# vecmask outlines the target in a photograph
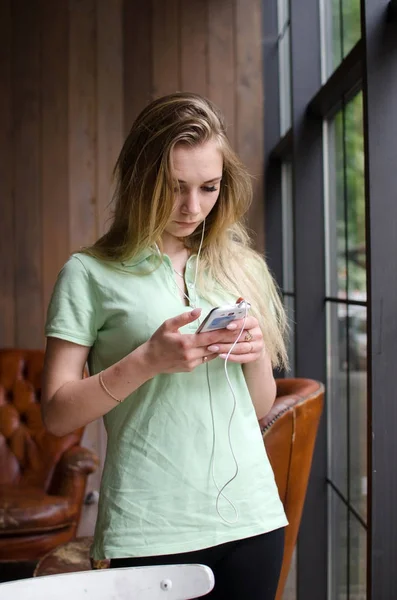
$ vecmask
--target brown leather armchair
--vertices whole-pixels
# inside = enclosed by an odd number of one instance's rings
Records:
[[[308,379],[294,379],[277,379],[277,398],[271,410],[266,417],[260,420],[260,424],[267,452],[274,471],[279,492],[289,523],[285,531],[285,547],[282,567],[276,600],[281,600],[291,563],[293,552],[296,544],[311,466],[316,436],[322,411],[324,396],[324,386],[319,382]]]
[[[98,460],[93,453],[79,445],[83,432],[83,428],[58,439],[46,431],[41,418],[40,402],[41,377],[45,354],[39,350],[0,349],[0,561],[32,561],[38,559],[57,546],[70,540],[75,536],[84,497],[87,476],[97,468]]]

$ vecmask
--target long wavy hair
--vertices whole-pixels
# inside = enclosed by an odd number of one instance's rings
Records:
[[[274,366],[288,366],[285,344],[287,326],[285,313],[274,281],[262,257],[251,248],[251,242],[243,221],[252,200],[252,186],[250,176],[232,149],[228,140],[223,116],[214,104],[207,99],[192,93],[176,93],[155,100],[138,115],[125,141],[115,166],[115,186],[113,220],[108,231],[90,247],[83,251],[104,261],[121,262],[132,259],[149,248],[162,247],[161,239],[174,207],[176,181],[172,172],[172,151],[177,144],[195,146],[215,139],[223,156],[223,171],[218,200],[206,220],[198,270],[197,287],[200,294],[211,302],[219,288],[236,297],[242,296],[251,302],[251,311],[258,319],[262,329],[266,346]],[[193,254],[198,252],[202,234],[202,225],[183,241]]]

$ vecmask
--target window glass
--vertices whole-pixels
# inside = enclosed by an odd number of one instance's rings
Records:
[[[363,117],[362,94],[360,93],[339,111],[333,120],[326,125],[326,154],[328,158],[326,200],[327,278],[327,295],[357,301],[366,301],[366,250],[365,237],[366,233],[365,210],[364,142],[363,137]]]
[[[345,146],[345,175],[347,222],[347,261],[348,281],[347,290],[349,299],[366,300],[366,252],[365,237],[366,233],[365,220],[365,192],[364,159],[363,118],[362,92],[347,104],[344,112],[345,116],[344,132]]]
[[[365,307],[357,306],[349,306],[348,339],[349,390],[349,470],[349,496],[351,504],[365,522],[367,518],[367,312]]]
[[[290,366],[290,369],[287,374],[288,377],[294,377],[295,373],[295,297],[286,295],[284,297],[284,307],[286,311],[287,316],[289,325],[289,332],[288,343],[287,348]]]
[[[328,372],[327,383],[328,443],[329,447],[328,458],[328,476],[344,497],[348,498],[348,414],[347,395],[348,385],[347,354],[346,313],[346,306],[328,302],[327,307],[327,352]]]
[[[347,56],[351,50],[361,37],[361,4],[360,0],[342,0],[342,22],[340,25],[340,37],[343,41],[343,59]],[[336,4],[336,0],[332,1]]]
[[[348,590],[348,510],[346,505],[339,497],[332,488],[329,488],[329,510],[328,514],[329,522],[329,564],[330,568],[329,577],[329,593],[328,598],[334,600],[345,600],[350,597]]]
[[[280,135],[281,137],[291,128],[291,72],[290,49],[290,19],[289,0],[278,0],[278,44],[279,66],[280,119]]]
[[[366,541],[367,495],[367,324],[365,191],[362,94],[360,93],[340,109],[331,122],[324,124],[325,178],[325,214],[327,298],[327,368],[328,478],[338,496],[338,502],[332,495],[330,510],[330,547],[332,568],[330,572],[332,593],[331,598],[354,597],[366,597],[354,595],[366,578],[366,565],[362,558]],[[347,549],[343,554],[344,564],[335,554],[334,537],[341,542],[346,539]],[[344,536],[340,532],[341,524],[331,520],[341,517],[341,511],[348,516],[344,520],[346,530]],[[338,508],[339,503],[345,504],[345,509]]]
[[[326,292],[328,296],[345,298],[347,291],[347,268],[346,245],[347,223],[345,216],[345,187],[344,154],[344,126],[343,111],[340,111],[332,121],[325,124],[324,131],[325,156],[327,157],[326,172],[326,191],[325,232],[327,256],[327,279],[326,284],[327,288]]]
[[[290,370],[287,376],[292,377],[294,373],[295,357],[295,295],[294,272],[294,230],[293,207],[292,172],[292,166],[289,161],[285,161],[281,167],[282,230],[282,254],[283,276],[282,287],[284,295],[284,304],[288,319],[290,330],[288,345],[288,353],[290,364]]]
[[[325,81],[340,64],[349,53],[361,37],[361,15],[360,0],[320,0],[321,5],[323,40],[323,80]]]
[[[282,208],[283,250],[283,290],[290,293],[294,293],[294,275],[293,252],[294,243],[293,210],[292,172],[292,166],[290,162],[283,162],[281,171],[282,181],[281,189],[282,191]]]
[[[366,530],[353,514],[350,514],[349,523],[349,583],[350,598],[356,598],[362,600],[366,600],[367,596],[366,587],[367,540],[367,534]]]

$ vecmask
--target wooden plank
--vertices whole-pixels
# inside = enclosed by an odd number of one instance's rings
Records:
[[[53,2],[53,0],[40,0],[40,17],[42,30],[41,43],[41,90],[42,98],[41,121],[41,150],[42,156],[41,183],[43,243],[43,306],[45,315],[57,274],[69,255],[69,191],[68,168],[68,21],[68,8],[66,2]]]
[[[111,218],[112,178],[113,169],[122,145],[124,135],[123,128],[123,73],[122,0],[97,0],[97,152],[97,225],[98,235],[102,235],[108,227]],[[84,445],[94,451],[100,459],[99,469],[89,477],[86,492],[99,489],[106,451],[106,444],[107,438],[102,419],[98,419],[86,427],[83,440]],[[90,509],[95,507],[86,507]]]
[[[196,92],[206,96],[208,91],[208,0],[191,0],[187,1],[181,0],[181,47],[180,51],[181,59],[181,86],[184,91]]]
[[[71,250],[74,251],[94,241],[97,235],[96,226],[96,9],[96,0],[69,0],[70,29],[69,46],[69,174],[70,238]]]
[[[37,0],[12,0],[12,17],[14,30],[13,41],[13,98],[14,120],[14,193],[15,211],[16,275],[15,290],[16,332],[15,342],[17,346],[29,348],[42,347],[43,341],[42,257],[42,218],[40,192],[40,58],[40,38]]]
[[[154,97],[158,97],[176,92],[180,89],[180,43],[179,34],[180,30],[179,15],[179,0],[152,0],[153,57],[153,93]]]
[[[209,0],[208,69],[208,97],[218,105],[224,114],[227,125],[227,134],[233,146],[235,142],[235,46],[235,18],[234,1],[228,0]]]
[[[152,20],[151,3],[147,0],[124,0],[123,22],[124,56],[124,124],[125,132],[129,131],[133,121],[138,114],[152,99]]]
[[[108,228],[111,215],[112,183],[112,176],[114,165],[120,152],[124,134],[123,129],[123,51],[122,28],[122,0],[97,0],[97,228],[99,236]]]
[[[236,73],[237,95],[236,144],[239,155],[248,168],[253,177],[254,201],[249,216],[249,225],[255,233],[256,245],[259,250],[264,250],[264,210],[263,183],[264,137],[263,133],[264,113],[263,82],[262,47],[261,41],[262,33],[262,13],[260,0],[236,0],[236,31],[237,35],[236,44]]]
[[[13,185],[12,176],[13,171],[12,136],[12,109],[11,105],[12,91],[11,71],[12,53],[12,44],[11,33],[12,29],[11,10],[11,0],[3,0],[0,4],[0,103],[0,200],[2,209],[0,223],[0,347],[12,347],[15,342],[14,284],[14,256],[15,252],[14,237]]]

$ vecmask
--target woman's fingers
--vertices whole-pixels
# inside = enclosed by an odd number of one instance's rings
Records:
[[[261,328],[257,327],[250,330],[244,330],[240,335],[240,330],[236,332],[236,331],[219,330],[219,334],[217,338],[213,338],[213,342],[206,345],[206,347],[218,346],[224,344],[231,344],[238,340],[238,344],[245,342],[250,342],[257,341],[262,339],[262,333]]]
[[[196,308],[191,311],[187,311],[167,320],[163,324],[163,328],[167,331],[176,333],[182,327],[198,319],[201,313],[201,308]]]
[[[228,332],[223,330],[224,333],[217,340],[210,344],[208,344],[207,348],[211,348],[211,351],[216,352],[215,348],[223,346],[226,344],[231,345],[237,340],[236,348],[242,344],[257,342],[262,342],[263,338],[262,332],[260,328],[256,327],[257,328],[244,330],[240,337],[234,332]]]
[[[230,362],[242,364],[246,364],[252,362],[253,362],[259,359],[261,355],[261,351],[256,353],[251,353],[238,355],[232,354],[230,354],[228,358],[228,362]],[[226,359],[227,358],[227,354],[221,354],[218,356],[222,359]]]
[[[230,331],[240,331],[244,324],[244,328],[245,330],[254,329],[258,327],[258,321],[255,317],[251,316],[248,316],[244,322],[244,319],[238,319],[233,321],[227,325],[226,329]]]
[[[232,351],[232,355],[240,355],[252,353],[257,353],[262,351],[263,345],[262,341],[252,341],[250,342],[241,342],[235,345]],[[216,345],[212,345],[207,348],[209,352],[215,353],[219,355],[228,353],[232,346],[232,344],[218,344]]]
[[[203,364],[205,364],[212,361],[213,360],[218,357],[218,354],[207,351],[205,354],[201,353],[201,355],[196,357],[190,361],[189,366],[190,368],[187,370],[193,370],[199,366]]]

